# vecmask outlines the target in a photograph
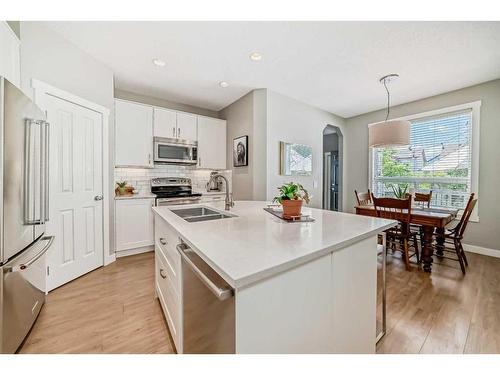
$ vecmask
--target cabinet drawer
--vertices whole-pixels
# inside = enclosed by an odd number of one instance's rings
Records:
[[[160,300],[169,329],[175,344],[178,351],[180,350],[181,324],[180,316],[181,318],[180,310],[181,304],[179,299],[172,287],[171,283],[168,280],[168,276],[164,278],[160,272],[168,267],[168,266],[164,264],[161,255],[157,253],[155,258],[156,270],[156,288],[158,296]]]
[[[178,261],[178,264],[176,264],[169,259],[169,258],[165,256],[165,252],[157,245],[155,248],[156,257],[160,258],[163,268],[163,275],[165,278],[161,277],[170,284],[176,295],[178,300],[180,300],[181,290],[181,276],[180,274],[181,270],[181,266],[180,259]],[[180,258],[180,254],[177,254],[179,257]]]
[[[160,249],[164,254],[167,259],[171,262],[172,266],[176,269],[180,268],[180,255],[177,250],[176,247],[180,242],[179,238],[176,232],[163,220],[157,217],[155,221],[155,243]]]

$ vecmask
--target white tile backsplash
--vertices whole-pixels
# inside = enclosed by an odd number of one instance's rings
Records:
[[[158,165],[151,169],[133,168],[115,168],[114,175],[115,183],[121,181],[127,181],[128,185],[134,186],[140,193],[145,193],[150,192],[150,181],[152,178],[163,177],[182,177],[191,178],[192,182],[193,190],[204,192],[206,189],[206,183],[208,182],[211,170],[199,170],[194,166],[166,165]],[[230,187],[230,191],[232,191],[232,170],[225,170],[223,171],[218,171],[228,179]]]

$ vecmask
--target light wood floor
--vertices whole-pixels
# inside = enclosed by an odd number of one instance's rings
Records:
[[[49,293],[45,304],[31,332],[20,350],[21,353],[173,353],[173,347],[159,303],[154,294],[154,257],[152,252],[138,255],[120,258],[112,264],[89,273]]]
[[[388,256],[388,305],[387,316],[388,332],[376,348],[378,353],[500,353],[500,259],[467,253],[469,264],[466,275],[462,276],[458,262],[434,260],[432,275],[425,273],[414,264],[411,272],[407,272],[400,258]]]
[[[154,258],[152,252],[119,259],[113,264],[90,273],[49,293],[46,304],[20,352],[25,353],[173,353],[173,347],[160,306],[154,295]],[[400,258],[388,256],[388,332],[377,347],[377,353],[500,353],[500,259],[468,253],[470,267],[466,276],[462,277],[458,263],[448,261],[442,266],[436,260],[432,275],[426,274],[415,266],[411,272],[407,272]]]

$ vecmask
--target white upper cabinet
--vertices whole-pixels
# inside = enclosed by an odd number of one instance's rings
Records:
[[[154,110],[154,137],[172,138],[176,138],[177,118],[177,112],[171,110],[155,107]]]
[[[121,100],[115,100],[115,146],[115,166],[144,167],[150,168],[153,167],[153,107]]]
[[[197,141],[198,137],[197,136],[197,120],[198,116],[189,113],[177,112],[177,138],[189,140],[193,141]]]
[[[199,116],[198,119],[198,168],[221,169],[226,169],[226,121],[218,119]]]
[[[193,141],[197,141],[197,115],[182,112],[178,112],[162,108],[154,107],[154,136],[157,137],[183,139]]]
[[[20,87],[20,41],[5,21],[0,21],[0,76],[4,76],[8,80],[16,86]]]

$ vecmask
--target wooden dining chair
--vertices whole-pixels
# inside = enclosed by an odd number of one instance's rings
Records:
[[[462,245],[462,239],[473,211],[478,200],[474,198],[474,194],[472,192],[462,215],[457,225],[450,229],[446,229],[444,235],[444,246],[443,251],[448,252],[455,253],[458,258],[440,256],[440,258],[444,258],[456,261],[458,261],[463,274],[466,275],[466,265],[468,268],[468,261]]]
[[[432,189],[427,195],[427,193],[423,193],[415,192],[414,195],[414,201],[416,205],[422,207],[430,208],[430,205],[432,197]],[[420,241],[421,249],[424,247],[423,240],[424,235],[423,232],[423,228],[421,225],[415,224],[411,224],[411,230],[415,231],[419,234],[418,235]]]
[[[355,190],[355,194],[357,202],[357,203],[359,206],[364,205],[368,205],[372,204],[372,199],[370,190],[368,188],[368,191],[359,193]]]
[[[414,197],[414,202],[418,205],[425,206],[429,209],[432,197],[432,189],[428,194],[415,192]]]
[[[399,222],[398,226],[391,228],[386,231],[387,235],[387,243],[393,250],[398,248],[402,251],[406,268],[409,272],[410,268],[410,258],[416,255],[417,263],[420,263],[420,256],[419,252],[416,232],[411,231],[410,227],[412,203],[411,196],[406,199],[386,198],[376,198],[372,193],[372,200],[378,217],[395,220]],[[410,239],[413,243],[414,254],[410,254]]]

